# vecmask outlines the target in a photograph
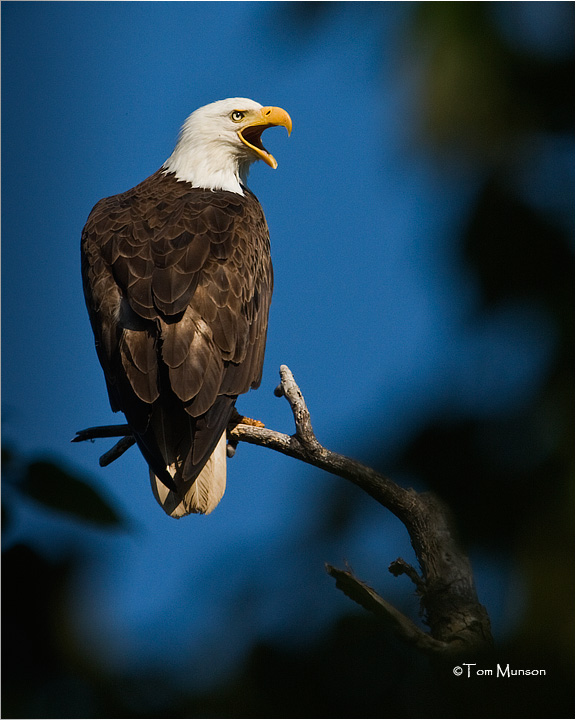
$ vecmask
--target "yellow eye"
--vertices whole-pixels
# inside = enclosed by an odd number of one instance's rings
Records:
[[[245,116],[245,112],[239,111],[240,110],[236,110],[232,112],[230,116],[233,121],[236,122],[240,122]]]

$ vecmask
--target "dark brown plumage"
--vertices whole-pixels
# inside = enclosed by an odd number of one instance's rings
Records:
[[[201,497],[180,505],[225,432],[237,396],[260,385],[273,280],[267,225],[259,202],[245,187],[243,193],[195,188],[162,169],[129,191],[100,201],[92,210],[82,234],[82,268],[85,297],[113,411],[123,412],[154,475],[171,491],[156,487],[154,491],[167,513],[177,516],[191,512],[210,512],[213,503]]]

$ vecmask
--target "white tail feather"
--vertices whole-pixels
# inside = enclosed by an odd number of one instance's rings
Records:
[[[169,490],[150,470],[150,477],[153,492],[157,500],[167,514],[175,518],[179,518],[191,513],[198,513],[209,514],[219,503],[224,493],[226,485],[226,432],[224,432],[210,457],[198,477],[191,483],[185,482],[177,475],[175,465],[168,466],[167,470],[175,480],[178,489],[176,493]]]

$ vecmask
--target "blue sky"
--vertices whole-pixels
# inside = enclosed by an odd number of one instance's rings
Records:
[[[402,35],[411,3],[386,3],[379,22],[370,24],[356,3],[340,3],[313,34],[302,33],[287,19],[285,3],[239,2],[15,3],[2,6],[3,194],[2,378],[4,442],[27,456],[48,455],[86,477],[130,519],[130,530],[112,534],[80,529],[94,559],[77,582],[72,618],[87,647],[112,666],[125,669],[172,661],[185,674],[177,659],[189,655],[197,682],[217,681],[255,637],[284,636],[289,643],[315,637],[339,613],[353,609],[324,573],[323,562],[350,563],[358,575],[398,602],[413,603],[410,584],[387,575],[387,564],[399,555],[412,556],[404,530],[388,513],[366,501],[360,519],[345,534],[308,554],[305,545],[323,511],[323,498],[341,481],[267,450],[242,444],[229,467],[229,484],[224,500],[212,515],[175,521],[165,516],[152,497],[144,462],[134,449],[107,469],[97,467],[106,442],[71,446],[70,439],[79,428],[122,420],[111,413],[83,301],[79,262],[80,233],[90,209],[101,197],[127,190],[156,170],[171,153],[180,125],[193,109],[222,97],[243,96],[284,108],[293,116],[293,134],[269,130],[265,143],[279,161],[278,170],[254,166],[249,183],[264,207],[272,238],[275,284],[262,386],[239,401],[238,409],[280,431],[293,432],[288,405],[273,396],[280,364],[289,365],[306,396],[318,438],[331,449],[362,458],[375,438],[391,454],[415,424],[427,417],[441,398],[460,413],[497,413],[520,399],[545,371],[555,338],[535,309],[512,307],[470,323],[480,292],[474,277],[463,273],[453,244],[481,175],[464,168],[448,175],[407,144],[416,121],[413,111],[414,73],[402,72]],[[30,505],[21,507],[11,534],[58,552],[79,530],[75,522]],[[513,580],[507,569],[483,563],[477,572],[480,593],[499,626],[507,614],[502,600]],[[374,417],[388,419],[375,428]]]

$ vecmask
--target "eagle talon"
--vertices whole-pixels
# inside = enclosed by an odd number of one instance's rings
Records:
[[[234,427],[241,424],[256,427],[264,428],[265,424],[261,421],[244,416],[238,413],[238,412],[234,407],[232,414],[229,424],[229,426]]]
[[[250,418],[242,415],[239,424],[250,425],[248,426],[263,428],[265,427],[265,424],[259,420]]]

